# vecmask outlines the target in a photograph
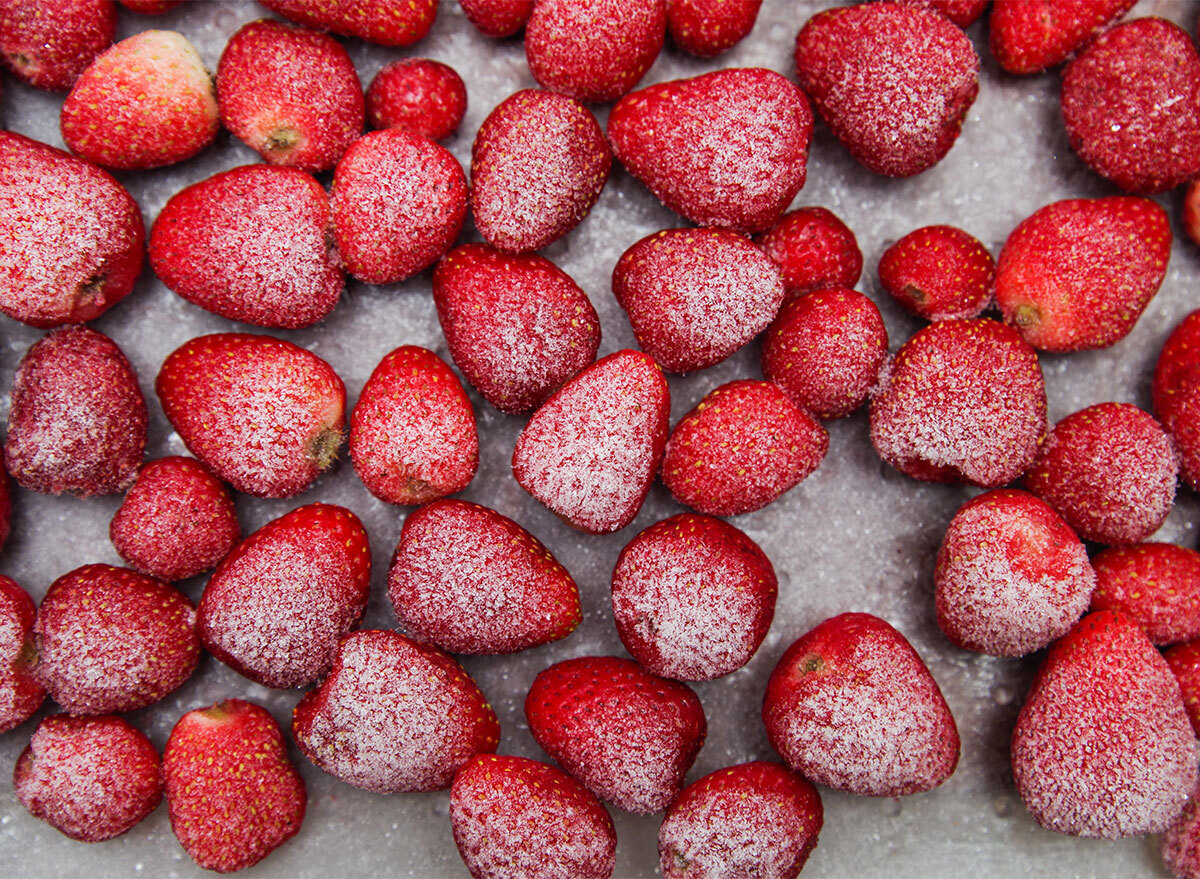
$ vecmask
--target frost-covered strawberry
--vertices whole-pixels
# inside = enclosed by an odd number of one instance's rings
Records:
[[[1163,543],[1144,543],[1131,546],[1104,549],[1091,560],[1098,579],[1091,609],[1119,611],[1144,629],[1151,641],[1159,646],[1200,638],[1200,553],[1185,547]]]
[[[1172,332],[1163,346],[1156,365],[1152,387],[1153,410],[1162,425],[1171,435],[1180,459],[1181,475],[1193,489],[1200,487],[1200,310],[1186,316]]]
[[[36,612],[35,605],[26,591],[10,578],[0,575],[0,734],[23,723],[36,712],[44,700],[45,690],[34,672],[36,654],[32,633]]]
[[[1165,866],[1178,879],[1194,879],[1200,875],[1200,816],[1200,785],[1198,785],[1183,810],[1165,832],[1161,841],[1161,852]]]
[[[909,312],[930,321],[976,318],[991,302],[996,260],[976,238],[953,226],[935,225],[920,228],[906,235],[886,250],[880,260],[878,271],[884,289]]]
[[[367,41],[387,46],[407,46],[425,37],[432,26],[437,13],[439,0],[407,0],[401,4],[393,0],[356,0],[332,3],[321,0],[263,0],[261,5],[299,24],[320,30],[328,30],[341,35],[357,37]]]
[[[15,76],[35,87],[51,90],[68,90],[81,73],[97,56],[111,45],[115,34],[117,18],[113,0],[57,0],[52,4],[42,0],[6,0],[0,7],[0,63]]]
[[[390,62],[379,71],[369,85],[366,95],[366,115],[370,127],[376,129],[400,127],[434,140],[446,139],[457,130],[467,109],[467,89],[460,75],[451,67],[435,60],[422,58],[407,58]]]
[[[711,58],[730,49],[751,33],[763,0],[666,0],[667,28],[676,46],[691,54],[705,58]]]
[[[961,28],[965,29],[973,23],[978,20],[988,5],[988,0],[898,0],[900,2],[936,10],[948,18]]]
[[[532,11],[535,0],[460,0],[460,5],[467,18],[480,32],[489,37],[498,38],[513,36],[524,27]]]
[[[780,266],[788,298],[792,299],[825,287],[851,288],[856,284],[861,274],[863,259],[854,233],[830,210],[816,205],[785,213],[774,225],[754,237],[754,242]]]
[[[1121,16],[1135,4],[1137,0],[1021,0],[1021,2],[1002,2],[994,4],[989,23],[989,38],[991,51],[1002,68],[1009,73],[1020,74],[1036,73],[1059,64],[1109,22]]]
[[[1196,735],[1200,737],[1200,640],[1193,640],[1171,646],[1163,652],[1164,658],[1179,683],[1185,709]]]

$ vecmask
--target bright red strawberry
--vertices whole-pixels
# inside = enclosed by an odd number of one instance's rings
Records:
[[[69,90],[78,76],[97,56],[112,44],[117,24],[116,10],[112,0],[55,0],[54,4],[41,0],[6,0],[0,7],[0,61],[13,75],[35,87],[51,90]]]
[[[433,274],[433,298],[451,356],[461,372],[490,404],[509,415],[528,411],[542,404],[555,390],[594,360],[601,336],[600,320],[588,297],[574,280],[550,261],[536,254],[509,255],[480,244],[468,243],[455,248],[438,265]]]
[[[366,93],[366,109],[368,124],[375,129],[401,127],[434,140],[441,140],[450,136],[457,130],[467,109],[467,91],[461,76],[452,68],[438,61],[422,58],[407,58],[390,62],[376,74]]]
[[[1164,427],[1171,435],[1180,458],[1181,474],[1192,488],[1200,488],[1200,310],[1186,316],[1173,331],[1165,343],[1157,361],[1152,387],[1154,413]]]
[[[44,700],[45,690],[33,671],[36,655],[32,632],[36,613],[33,601],[25,590],[8,577],[0,576],[0,733],[4,733],[23,723],[36,712]]]
[[[1087,616],[1052,646],[1038,672],[1014,729],[1011,749],[1012,769],[1017,791],[1035,820],[1049,830],[1085,837],[1116,838],[1164,831],[1179,812],[1197,783],[1193,733],[1177,683],[1165,661],[1138,626],[1118,613],[1098,612]]]
[[[776,763],[756,761],[720,769],[688,785],[667,811],[658,834],[660,866],[664,879],[704,879],[710,877],[752,877],[756,879],[796,879],[814,848],[825,817],[820,795],[809,782]]]
[[[478,466],[479,454],[478,436],[472,405],[456,375],[435,353],[416,346],[403,346],[387,354],[370,376],[352,412],[349,451],[357,475],[377,498],[392,504],[421,504],[461,490],[471,482]]]
[[[708,728],[699,698],[687,685],[655,677],[625,658],[588,656],[562,661],[538,673],[525,700],[525,712],[533,738],[565,769],[599,797],[625,810],[645,814],[661,811],[680,793],[683,779],[703,744]]]
[[[612,158],[603,133],[591,112],[575,99],[546,91],[525,88],[504,100],[486,117],[473,142],[471,169],[471,210],[477,228],[486,241],[499,250],[519,253],[542,249],[568,233],[584,219],[595,204],[609,176]]]
[[[817,421],[794,404],[779,388],[768,382],[739,380],[717,387],[675,425],[667,444],[661,468],[663,481],[677,501],[711,516],[730,516],[759,510],[809,476],[818,466],[828,450],[829,435]]]
[[[356,141],[339,160],[334,177],[332,204],[335,241],[347,269],[355,278],[370,284],[391,284],[405,279],[434,263],[452,246],[461,229],[466,214],[468,193],[466,179],[461,166],[451,153],[426,138],[401,129],[371,132]]]
[[[1200,639],[1173,645],[1164,651],[1164,658],[1179,683],[1186,711],[1195,733],[1200,737]]]
[[[976,318],[990,304],[995,273],[995,260],[981,242],[960,229],[945,224],[921,228],[909,233],[886,250],[880,260],[878,271],[884,289],[908,312],[930,321]]]
[[[331,3],[326,0],[263,0],[262,6],[302,25],[320,30],[328,30],[344,36],[351,36],[386,46],[407,46],[425,37],[434,23],[438,8],[438,0],[409,0],[401,4],[392,0],[348,0]]]
[[[494,753],[501,733],[495,714],[477,685],[449,655],[390,630],[368,630],[351,634],[342,641],[333,669],[317,689],[307,692],[293,711],[293,733],[300,750],[319,767],[351,785],[378,793],[448,789],[457,771],[478,753]]]
[[[1071,629],[1088,608],[1097,580],[1083,544],[1062,518],[1045,502],[1021,490],[999,489],[978,496],[960,508],[948,526],[938,554],[935,575],[937,621],[943,632],[958,647],[998,656],[1023,656],[1045,647]]]
[[[460,6],[468,19],[483,35],[494,38],[501,38],[515,35],[524,27],[532,11],[535,0],[460,0]]]
[[[222,124],[271,164],[284,165],[315,173],[333,168],[343,153],[362,133],[365,115],[364,92],[349,54],[335,38],[309,29],[271,20],[260,20],[245,25],[231,37],[222,54],[217,69],[217,96]]]
[[[476,756],[457,773],[450,793],[450,819],[456,845],[473,879],[506,879],[518,875],[527,879],[609,879],[615,867],[616,834],[611,818],[593,794],[572,777],[547,764],[521,757],[488,754]]]
[[[131,290],[142,268],[145,233],[140,209],[128,192],[106,170],[13,132],[0,132],[0,312],[25,323],[46,328],[91,320],[125,297]]]
[[[189,449],[220,478],[242,492],[265,497],[287,497],[305,490],[335,459],[344,427],[345,388],[341,380],[325,360],[289,342],[261,335],[222,333],[195,338],[168,355],[156,379],[156,391],[166,416]]]
[[[935,10],[944,15],[961,28],[966,28],[980,18],[988,4],[988,0],[898,0],[898,2]]]
[[[832,131],[856,160],[873,172],[895,177],[908,177],[924,171],[942,159],[956,141],[968,111],[978,93],[979,56],[962,30],[937,12],[908,5],[883,2],[827,9],[809,19],[797,36],[795,54],[798,81]]]
[[[624,349],[599,360],[573,378],[534,413],[517,439],[512,458],[513,476],[524,489],[576,528],[595,534],[613,532],[629,524],[638,513],[658,469],[669,430],[670,396],[667,384],[654,360],[641,352]]]
[[[780,659],[767,684],[762,713],[769,740],[790,767],[812,781],[858,795],[897,796],[928,791],[943,783],[953,772],[958,762],[960,744],[955,721],[929,669],[902,634],[883,620],[865,613],[848,613],[828,619],[793,643]]]
[[[288,756],[286,742],[276,720],[262,707],[236,698],[186,713],[174,726],[163,753],[163,770],[171,828],[185,850],[202,868],[224,873],[231,872],[256,864],[299,831],[306,811],[307,795],[303,780]]]
[[[1028,74],[1040,72],[1063,62],[1094,33],[1129,10],[1137,0],[1021,0],[1021,2],[1002,2],[994,4],[989,23],[990,49],[1004,71],[1015,74]]]
[[[204,646],[218,659],[261,685],[278,688],[299,687],[315,681],[331,667],[341,638],[359,623],[369,594],[371,559],[367,534],[358,518],[350,511],[335,505],[319,503],[302,506],[268,523],[245,539],[221,562],[207,584],[197,610],[196,630]]]
[[[704,58],[711,58],[730,49],[751,33],[763,0],[666,0],[667,28],[675,44],[686,52]]]
[[[811,205],[786,213],[772,226],[754,237],[754,242],[780,266],[789,300],[825,287],[853,288],[861,274],[863,259],[854,234],[839,218],[826,208]]]
[[[669,208],[697,225],[723,227],[746,233],[765,230],[777,221],[804,184],[813,117],[805,94],[776,72],[760,68],[720,70],[693,78],[657,84],[628,95],[612,109],[606,129],[615,154],[625,167]]]
[[[51,584],[39,607],[34,629],[37,649],[36,675],[54,700],[72,715],[90,715],[132,711],[153,704],[183,684],[195,669],[202,649],[194,629],[195,609],[190,599],[168,584],[127,569],[101,565],[86,565],[64,575]]]
[[[1188,186],[1186,191],[1183,208],[1183,222],[1186,233],[1193,243],[1200,245],[1200,179],[1194,179]]]
[[[148,413],[135,374],[128,360],[111,339],[89,328],[77,326],[54,331],[32,345],[21,360],[13,382],[4,457],[9,474],[26,489],[50,494],[71,493],[81,497],[116,493],[131,484],[142,461],[147,438]]]
[[[1098,579],[1092,601],[1092,609],[1118,611],[1143,628],[1152,642],[1159,646],[1200,638],[1200,553],[1186,547],[1163,543],[1144,543],[1136,545],[1104,549],[1091,560]]]
[[[122,5],[131,11],[143,15],[163,15],[178,5],[184,0],[118,0]]]
[[[1200,792],[1200,785],[1192,791],[1188,804],[1165,832],[1161,841],[1161,853],[1165,866],[1178,879],[1195,879],[1200,875]]]
[[[70,150],[82,158],[115,170],[149,169],[176,163],[195,155],[213,142],[219,127],[217,103],[211,79],[194,47],[183,35],[172,31],[148,30],[121,41],[96,58],[76,80],[63,105],[60,120],[63,139]]]
[[[1002,486],[1020,477],[1033,463],[1047,429],[1045,384],[1036,353],[1014,330],[992,320],[937,322],[921,330],[904,344],[886,369],[881,388],[872,399],[870,421],[871,441],[882,459],[913,478],[939,482],[962,481],[988,488]]]
[[[576,582],[543,544],[516,522],[485,506],[444,498],[417,509],[406,519],[388,574],[388,596],[399,623],[416,639],[453,653],[482,654],[512,653],[567,637],[583,621]]]
[[[299,170],[262,165],[248,165],[219,173],[174,194],[153,223],[149,244],[150,263],[162,282],[187,300],[223,317],[264,327],[293,329],[308,326],[324,318],[338,302],[346,283],[328,237],[331,219],[329,199],[320,183]]]
[[[800,408],[822,419],[838,418],[857,409],[875,388],[887,357],[888,338],[880,311],[869,298],[851,289],[832,287],[809,293],[786,304],[764,335],[761,361],[764,377],[776,385]]]
[[[695,681],[716,679],[743,667],[756,653],[773,620],[778,587],[773,565],[758,545],[740,530],[714,517],[685,513],[663,520],[637,534],[622,550],[613,572],[611,585],[613,616],[620,638],[631,655],[649,672],[663,677]]]

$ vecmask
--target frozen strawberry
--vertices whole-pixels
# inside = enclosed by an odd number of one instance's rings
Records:
[[[900,632],[881,619],[865,613],[845,613],[825,621],[792,644],[782,656],[768,680],[762,713],[769,741],[790,767],[814,782],[859,795],[894,797],[931,790],[947,780],[957,765],[960,746],[956,724],[935,680],[918,654]]]
[[[45,690],[33,671],[36,655],[32,633],[36,611],[33,601],[25,590],[8,577],[0,576],[0,734],[23,723],[36,712],[44,700]]]
[[[1032,465],[1047,429],[1045,384],[1036,353],[1013,329],[993,320],[935,322],[917,333],[903,345],[885,371],[881,388],[872,399],[870,425],[872,443],[883,460],[913,478],[939,482],[962,481],[988,488],[1002,486],[1018,478]]]
[[[1179,683],[1186,711],[1195,733],[1200,737],[1200,640],[1192,640],[1169,647],[1164,653],[1164,658]]]
[[[1200,785],[1198,785],[1183,810],[1166,830],[1161,841],[1161,853],[1165,866],[1178,879],[1196,879],[1200,874],[1200,823],[1197,819],[1200,814]]]
[[[469,243],[455,248],[439,263],[433,274],[433,296],[442,330],[455,363],[466,378],[492,406],[508,414],[526,412],[542,404],[560,386],[594,360],[601,337],[600,319],[586,294],[572,278],[548,260],[536,254],[509,255],[480,244]]]
[[[117,24],[116,10],[112,0],[56,0],[52,3],[41,0],[6,0],[0,7],[0,63],[19,79],[39,88],[51,90],[68,90],[86,67],[102,52],[112,44]]]
[[[458,129],[467,108],[467,92],[463,80],[454,69],[438,61],[422,58],[409,58],[390,62],[377,73],[366,92],[366,115],[370,127],[376,129],[400,127],[434,140],[441,140],[450,136]]]
[[[1012,769],[1017,790],[1034,819],[1046,829],[1079,836],[1111,839],[1164,831],[1182,808],[1197,782],[1193,732],[1183,705],[1179,686],[1165,661],[1138,626],[1117,612],[1091,613],[1051,647],[1036,676],[1013,733],[1011,749]]]
[[[524,27],[532,11],[536,0],[459,0],[462,9],[467,18],[480,32],[489,37],[498,38],[513,36]]]
[[[935,10],[944,15],[961,28],[966,28],[980,18],[988,4],[988,0],[897,0],[908,5],[919,6]]]
[[[1185,231],[1194,244],[1200,245],[1200,178],[1193,180],[1188,186],[1185,195],[1183,209],[1183,223]]]
[[[163,752],[163,769],[171,828],[185,850],[199,866],[225,874],[256,864],[299,831],[306,811],[307,797],[304,781],[287,755],[287,744],[275,719],[262,707],[242,700],[232,699],[187,713],[175,724]]]
[[[214,474],[240,491],[263,497],[287,497],[305,490],[335,459],[344,427],[345,387],[330,365],[307,350],[281,339],[252,334],[224,333],[199,337],[182,345],[166,358],[156,380],[156,391],[167,418],[192,453],[213,470]]]
[[[607,122],[607,134],[619,161],[666,206],[697,225],[723,227],[746,233],[765,230],[777,221],[804,184],[813,117],[805,94],[780,74],[761,68],[719,70],[693,78],[657,84],[628,95],[614,107]]]
[[[979,241],[960,229],[945,224],[920,228],[907,234],[884,252],[878,270],[883,287],[908,312],[930,321],[976,318],[991,303],[996,261]]]
[[[264,327],[292,329],[311,325],[324,318],[338,303],[346,282],[328,239],[331,218],[329,199],[320,183],[297,169],[249,165],[219,173],[173,195],[152,225],[149,244],[150,262],[157,276],[169,287],[187,300],[223,317]]]
[[[143,15],[162,15],[179,5],[184,0],[118,0],[121,4],[132,12]]]
[[[330,35],[272,20],[260,20],[245,25],[231,37],[222,54],[217,69],[217,96],[222,124],[271,164],[288,166],[315,173],[333,168],[342,154],[362,133],[365,115],[364,93],[353,63],[343,46]]]
[[[819,793],[809,782],[776,763],[756,761],[720,769],[688,785],[667,811],[658,834],[660,865],[664,879],[704,879],[708,877],[755,877],[759,879],[796,879],[814,848],[825,817]]]
[[[667,27],[672,39],[678,47],[691,54],[704,58],[710,58],[727,51],[748,35],[754,26],[762,0],[666,0]]]
[[[200,643],[194,630],[195,608],[188,598],[169,584],[127,569],[101,565],[85,565],[62,576],[51,584],[38,610],[34,629],[38,656],[35,673],[55,701],[72,715],[91,715],[131,711],[153,704],[180,686],[193,673],[200,655]]]
[[[357,475],[377,498],[392,504],[421,504],[461,490],[471,482],[478,466],[479,452],[478,438],[472,405],[455,374],[435,353],[416,346],[403,346],[387,354],[370,376],[351,415],[349,451]]]
[[[1185,547],[1163,543],[1144,543],[1131,546],[1114,547],[1103,550],[1091,560],[1098,579],[1092,601],[1092,609],[1118,611],[1143,628],[1152,642],[1159,646],[1200,638],[1200,553]]]
[[[21,360],[13,382],[4,457],[8,471],[24,489],[52,494],[71,493],[81,497],[116,493],[133,483],[142,460],[147,438],[148,413],[135,374],[129,362],[111,338],[89,328],[77,326],[54,331],[32,345]]]
[[[69,323],[82,323],[98,316],[130,292],[142,268],[145,234],[141,213],[135,200],[110,174],[92,164],[18,134],[0,131],[0,311],[12,318],[34,326],[47,328]]]
[[[32,815],[46,822],[65,835],[80,842],[98,842],[116,837],[132,828],[156,808],[163,796],[163,780],[158,752],[143,733],[116,715],[77,718],[61,714],[42,719],[32,737],[30,744],[17,759],[13,774],[13,789],[19,801]]]
[[[331,3],[326,0],[263,0],[262,6],[302,25],[320,30],[328,30],[344,36],[351,36],[386,46],[407,46],[425,37],[435,21],[439,0],[409,0],[400,4],[393,0],[350,0]]]
[[[1152,387],[1154,413],[1172,437],[1179,455],[1182,476],[1192,488],[1200,488],[1200,310],[1187,315],[1172,332],[1164,345],[1157,361]]]
[[[148,30],[119,42],[95,59],[76,80],[61,109],[60,123],[63,139],[73,154],[114,170],[141,170],[173,164],[197,154],[212,142],[219,128],[218,109],[211,79],[194,47],[185,37],[173,31]]]
[[[768,382],[740,380],[717,387],[676,424],[668,441],[662,463],[662,480],[677,501],[712,516],[738,515],[760,509],[806,478],[817,468],[828,450],[829,438],[824,428],[807,413],[797,407],[779,388]]]
[[[937,12],[914,6],[883,2],[829,9],[812,16],[797,35],[795,54],[798,81],[832,131],[856,160],[875,173],[904,178],[920,173],[940,161],[955,143],[968,111],[978,93],[979,58],[964,31]]]
[[[473,879],[509,879],[515,875],[530,879],[608,879],[614,874],[616,835],[611,818],[593,794],[572,777],[547,764],[521,757],[488,754],[476,756],[457,773],[451,789],[450,819],[456,845]]]
[[[300,750],[319,767],[351,785],[377,793],[448,789],[457,771],[478,753],[494,753],[501,733],[494,713],[476,684],[449,655],[390,630],[368,630],[350,634],[342,642],[334,667],[318,688],[304,695],[293,712],[293,733]]]
[[[773,619],[778,588],[774,568],[762,549],[742,531],[714,517],[685,513],[663,520],[641,532],[623,548],[613,572],[611,586],[613,615],[618,633],[627,650],[646,670],[663,677],[694,681],[716,679],[743,667],[756,653]]]
[[[763,338],[762,365],[764,377],[776,385],[800,408],[822,419],[837,418],[850,413],[862,405],[876,385],[887,357],[888,338],[880,311],[869,298],[851,289],[833,287],[812,292],[786,304]]]
[[[667,384],[654,360],[641,352],[624,349],[599,360],[573,378],[534,413],[517,439],[512,458],[513,476],[524,489],[576,528],[595,534],[613,532],[629,524],[638,513],[658,469],[669,430],[670,396]]]
[[[1059,64],[1088,40],[1091,35],[1129,10],[1137,0],[1022,0],[1022,2],[1002,2],[994,4],[989,21],[989,38],[991,51],[1004,71],[1015,74],[1037,73]],[[1123,89],[1130,84],[1124,81]]]
[[[338,163],[334,177],[332,204],[335,240],[347,270],[357,279],[370,284],[391,284],[405,279],[434,263],[452,246],[461,229],[466,213],[468,192],[464,171],[452,154],[426,138],[399,128],[367,133],[349,148]]]
[[[546,91],[525,88],[504,100],[485,119],[473,141],[471,171],[471,210],[477,228],[486,241],[499,250],[518,253],[542,249],[568,233],[584,219],[595,204],[609,176],[612,158],[603,133],[591,112],[574,99]]]
[[[1028,489],[1054,507],[1082,539],[1107,544],[1133,544],[1145,540],[1163,523],[1174,502],[1178,462],[1169,437],[1151,415],[1130,404],[1104,403],[1078,411],[1057,422],[1025,479]]]
[[[1024,656],[1045,647],[1068,631],[1087,610],[1097,580],[1083,544],[1061,517],[1046,502],[1020,490],[998,489],[974,498],[958,510],[949,525],[939,550],[934,578],[937,621],[943,632],[958,647],[998,656]]]
[[[754,237],[754,242],[780,266],[788,298],[793,299],[824,287],[852,288],[861,276],[863,259],[854,234],[839,218],[826,208],[811,205],[786,213],[774,225]]]
[[[589,656],[562,661],[538,673],[525,700],[525,712],[533,738],[565,769],[599,797],[625,810],[645,814],[661,811],[680,793],[683,779],[703,744],[707,729],[704,712],[698,697],[687,685],[655,677],[628,659]]]

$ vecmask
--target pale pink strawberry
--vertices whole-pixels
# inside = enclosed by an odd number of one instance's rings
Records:
[[[711,58],[730,49],[751,33],[763,0],[666,0],[667,27],[674,43],[686,52],[704,58]]]
[[[1096,590],[1092,598],[1092,609],[1119,611],[1144,629],[1152,642],[1160,646],[1200,638],[1200,553],[1192,549],[1167,543],[1142,543],[1130,546],[1107,548],[1093,557],[1092,564],[1097,576]]]
[[[825,287],[853,288],[861,274],[863,259],[854,234],[839,218],[826,208],[811,205],[783,214],[775,224],[754,237],[754,242],[780,267],[789,300]]]
[[[907,234],[886,250],[880,260],[878,271],[884,289],[907,311],[930,321],[976,318],[990,304],[995,273],[995,260],[979,241],[961,229],[946,225],[925,226]]]
[[[1163,426],[1171,435],[1180,459],[1181,475],[1192,488],[1200,487],[1200,310],[1187,315],[1175,328],[1164,344],[1156,365],[1152,387],[1153,411]]]
[[[467,18],[480,32],[489,37],[498,38],[513,36],[524,27],[532,11],[535,0],[459,0],[462,9]]]
[[[0,733],[7,732],[23,723],[36,712],[44,700],[45,690],[33,670],[37,657],[32,633],[36,612],[33,601],[25,590],[8,577],[0,576]]]
[[[1002,2],[994,4],[989,23],[989,38],[991,51],[1002,68],[1008,73],[1019,74],[1037,73],[1061,63],[1105,25],[1121,16],[1135,4],[1137,0],[1021,0],[1021,2]]]
[[[452,135],[458,128],[467,109],[467,89],[461,77],[451,66],[424,57],[391,61],[376,74],[366,93],[366,113],[369,126],[376,129],[400,127],[434,140],[442,140]]]
[[[262,0],[262,6],[302,25],[320,30],[328,30],[344,36],[350,36],[387,46],[407,46],[425,37],[432,26],[437,13],[439,0],[409,0],[401,4],[392,0],[341,0],[333,4],[326,0]]]
[[[52,3],[41,0],[6,0],[0,7],[0,63],[15,76],[35,87],[51,90],[69,90],[78,76],[97,56],[112,44],[117,24],[116,10],[112,0],[56,0]]]

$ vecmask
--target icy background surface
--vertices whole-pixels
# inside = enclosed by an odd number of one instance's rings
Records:
[[[1026,813],[1011,784],[1006,743],[1040,656],[1006,662],[953,649],[936,627],[932,599],[934,558],[946,523],[974,489],[914,482],[882,464],[868,444],[866,410],[830,425],[831,452],[813,477],[762,511],[733,519],[771,556],[780,577],[780,598],[773,628],[754,661],[727,679],[695,686],[707,710],[710,736],[687,780],[746,759],[773,759],[758,713],[766,677],[790,642],[826,617],[845,611],[870,611],[896,624],[925,658],[947,697],[962,732],[963,753],[956,775],[934,792],[898,800],[857,798],[824,790],[825,826],[804,877],[1015,876],[1165,876],[1153,839],[1110,842],[1073,839],[1041,830]],[[959,224],[997,253],[1009,231],[1032,211],[1056,199],[1115,193],[1072,154],[1058,114],[1058,73],[1022,78],[1001,75],[986,48],[986,21],[968,30],[983,60],[980,92],[956,145],[942,162],[914,179],[890,180],[867,173],[818,123],[805,186],[793,205],[826,205],[852,227],[865,256],[861,288],[881,307],[894,350],[922,325],[894,307],[874,272],[884,248],[912,229],[934,223]],[[463,496],[513,517],[542,539],[579,581],[585,621],[566,641],[506,658],[467,658],[463,663],[487,693],[503,725],[500,751],[545,759],[523,722],[522,700],[534,675],[552,662],[579,655],[623,653],[609,614],[609,578],[619,549],[638,531],[680,510],[659,484],[634,523],[618,534],[595,538],[574,532],[523,492],[510,477],[509,459],[523,419],[499,414],[472,392],[481,434],[480,472]],[[467,876],[450,836],[447,793],[380,796],[356,790],[314,768],[292,749],[311,795],[300,835],[244,875],[250,877]],[[1150,378],[1161,343],[1197,300],[1198,252],[1180,228],[1181,191],[1161,196],[1177,235],[1166,282],[1130,336],[1108,351],[1042,357],[1052,421],[1090,404],[1110,400],[1150,407]],[[201,876],[174,840],[164,806],[122,838],[90,847],[67,839],[23,811],[6,780],[0,784],[0,876]],[[328,360],[345,380],[352,403],[373,368],[389,350],[406,343],[427,346],[449,359],[430,296],[429,270],[403,284],[376,288],[353,282],[329,319],[314,329],[279,333]],[[593,214],[567,238],[544,251],[588,291],[604,325],[601,356],[635,342],[610,289],[610,270],[627,246],[656,230],[685,224],[616,167]],[[534,86],[519,38],[492,42],[469,26],[455,0],[445,0],[431,37],[404,51],[348,41],[365,88],[381,66],[399,56],[430,56],[456,67],[468,84],[470,106],[460,132],[446,144],[467,167],[472,137],[491,108],[519,88]],[[39,599],[55,577],[87,562],[121,563],[107,539],[108,523],[120,500],[41,497],[14,487],[14,530],[0,567]],[[154,377],[165,356],[190,337],[244,328],[194,307],[167,290],[146,270],[134,293],[94,324],[117,341],[137,370],[151,413],[149,457],[185,452],[153,396]],[[279,501],[236,498],[245,533],[297,506],[319,500],[345,505],[361,516],[371,536],[375,568],[366,627],[394,627],[383,581],[406,512],[371,498],[344,459],[301,497]],[[794,35],[821,3],[767,0],[751,37],[713,63],[691,58],[667,46],[642,85],[688,76],[724,66],[765,66],[791,76]],[[161,749],[174,722],[186,711],[237,695],[265,704],[286,727],[299,693],[262,689],[206,656],[194,678],[170,698],[131,717]],[[211,71],[231,33],[266,12],[252,2],[189,2],[162,18],[137,17],[122,8],[118,39],[148,28],[178,29],[193,42]],[[171,194],[222,169],[259,160],[257,155],[223,131],[215,146],[190,161],[161,171],[121,175],[151,223]],[[62,95],[39,92],[6,78],[2,106],[6,127],[62,147],[56,119]],[[613,812],[619,835],[616,877],[656,876],[658,820]],[[672,377],[673,423],[711,389],[737,377],[761,377],[756,342],[723,364],[686,378]],[[42,333],[1,317],[0,387],[8,388],[20,356]],[[1156,538],[1194,546],[1200,502],[1183,488],[1175,509]],[[1141,0],[1133,15],[1162,14],[1193,30],[1197,7],[1183,2]],[[0,738],[0,770],[6,775],[34,729],[36,719]],[[182,584],[198,600],[204,577]]]

